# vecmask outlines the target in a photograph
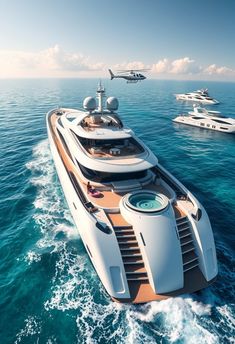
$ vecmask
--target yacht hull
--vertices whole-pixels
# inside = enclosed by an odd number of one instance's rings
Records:
[[[176,95],[176,99],[182,101],[198,103],[205,104],[209,104],[207,105],[211,104],[216,105],[214,104],[219,104],[219,102],[218,101],[202,99],[193,98],[189,98],[185,96],[181,95]]]
[[[196,121],[187,117],[181,116],[174,118],[173,121],[173,122],[186,125],[192,126],[204,129],[222,132],[224,133],[235,134],[235,126],[233,125],[227,126],[229,125],[215,125],[215,123],[213,123],[213,124],[201,121]],[[202,122],[203,124],[203,125],[201,124]]]
[[[73,177],[74,166],[69,155],[65,151],[57,133],[56,124],[58,118],[56,109],[47,114],[47,127],[50,146],[57,173],[76,227],[79,232],[85,248],[98,275],[104,287],[113,300],[119,302],[143,303],[155,300],[160,300],[186,293],[191,293],[206,287],[213,282],[217,274],[217,268],[213,237],[209,221],[203,209],[204,224],[202,220],[200,225],[191,229],[194,234],[186,234],[196,237],[190,241],[196,240],[195,249],[198,253],[198,257],[188,261],[183,263],[185,257],[181,257],[181,250],[179,245],[185,245],[177,233],[175,216],[170,213],[168,221],[173,227],[169,228],[169,240],[180,249],[178,256],[180,264],[178,276],[169,276],[169,284],[166,277],[168,269],[162,269],[158,262],[158,268],[155,267],[154,236],[147,237],[148,228],[142,228],[140,233],[138,227],[138,219],[128,223],[124,219],[120,213],[122,224],[115,223],[115,217],[111,210],[108,216],[102,207],[96,209],[94,213],[82,197],[87,198],[84,194],[84,186],[78,177],[75,184]],[[129,250],[133,250],[133,256],[137,250],[142,264],[144,260],[146,269],[138,268],[138,260],[134,266],[134,270],[127,270],[125,264],[129,264],[124,258],[126,249],[122,246],[130,241],[119,236],[125,233],[134,238],[135,244],[128,244]],[[159,261],[165,256],[163,264],[167,263],[170,270],[170,261],[166,254],[169,250],[165,241],[163,246],[163,255],[158,256]],[[159,216],[154,223],[150,220],[150,226],[153,233],[156,226],[161,226],[157,229],[162,231],[161,224],[163,217]],[[211,256],[212,265],[210,267],[204,255],[208,248],[212,251]],[[161,283],[156,274],[159,266],[164,278],[165,284],[160,288]],[[201,237],[205,228],[209,235],[203,239],[203,245],[201,245]],[[178,287],[170,287],[178,278]],[[199,264],[194,264],[195,259],[199,260]],[[131,278],[133,272],[137,279]],[[143,238],[143,234],[147,243],[147,248]],[[53,123],[51,119],[54,115],[55,119]],[[79,194],[80,187],[83,195]],[[181,214],[177,220],[181,221]],[[192,218],[186,221],[193,222]],[[176,183],[180,183],[172,177]],[[184,214],[187,216],[187,208]]]

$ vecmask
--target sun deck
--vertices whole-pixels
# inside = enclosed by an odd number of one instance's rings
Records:
[[[89,193],[87,196],[90,201],[97,207],[108,208],[119,208],[119,203],[123,196],[129,192],[133,191],[132,190],[128,190],[121,192],[116,191],[110,188],[110,190],[101,191],[99,197],[92,197]],[[156,191],[156,192],[164,194],[167,198],[171,198],[171,196],[168,190],[161,185],[157,185],[151,182],[150,183],[144,186],[140,186],[140,188],[138,189]],[[86,185],[83,183],[82,187],[84,192],[88,192],[86,190]]]
[[[87,131],[93,131],[99,128],[102,129],[107,128],[112,129],[119,130],[123,128],[123,126],[120,120],[116,116],[109,114],[111,115],[102,115],[88,116],[84,118],[81,124],[82,128]]]

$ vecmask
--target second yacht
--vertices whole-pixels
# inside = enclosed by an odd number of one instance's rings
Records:
[[[194,105],[194,107],[193,111],[187,112],[189,113],[185,115],[183,114],[178,116],[172,121],[179,123],[198,127],[227,133],[235,133],[235,119],[224,116],[218,111],[214,111],[208,110],[199,106]]]
[[[192,92],[183,94],[175,94],[175,96],[177,100],[188,101],[198,102],[204,104],[219,104],[219,101],[209,96],[208,89],[203,89]]]

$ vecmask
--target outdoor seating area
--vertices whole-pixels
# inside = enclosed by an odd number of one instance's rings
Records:
[[[114,128],[121,129],[122,127],[122,123],[117,119],[110,116],[106,116],[94,115],[93,116],[89,116],[83,119],[81,126],[87,131],[94,130],[98,128],[108,128],[112,127]]]

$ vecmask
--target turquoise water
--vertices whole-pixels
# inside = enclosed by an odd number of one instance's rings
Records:
[[[130,204],[137,208],[141,210],[147,210],[145,211],[152,210],[157,210],[163,207],[163,201],[161,201],[160,197],[156,195],[148,193],[138,193],[140,194],[130,196],[128,200]]]
[[[58,181],[48,145],[45,121],[45,113],[55,106],[81,107],[84,96],[94,95],[98,80],[0,80],[0,193],[1,218],[0,247],[0,343],[7,343],[185,343],[234,343],[234,329],[235,319],[234,308],[235,186],[235,136],[191,127],[173,124],[171,120],[179,113],[189,110],[190,106],[175,101],[173,94],[208,87],[211,94],[222,103],[211,108],[235,117],[235,84],[227,83],[155,81],[147,80],[140,84],[127,84],[121,80],[105,81],[108,96],[118,96],[120,103],[120,113],[122,118],[156,154],[163,165],[186,185],[205,206],[210,217],[215,236],[219,267],[219,276],[213,286],[195,294],[142,305],[122,305],[111,302],[93,269],[72,219]]]

